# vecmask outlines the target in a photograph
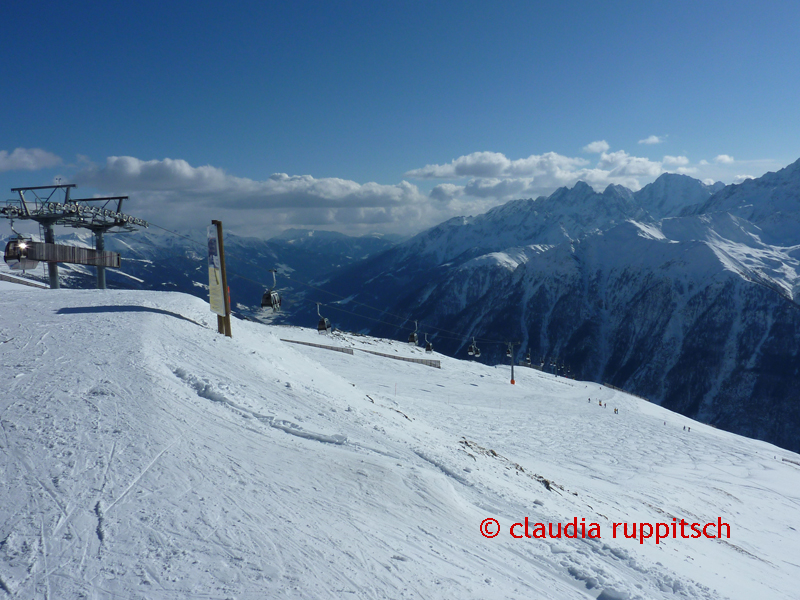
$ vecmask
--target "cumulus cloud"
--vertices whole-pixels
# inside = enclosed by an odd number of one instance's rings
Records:
[[[436,185],[430,192],[431,198],[443,204],[449,203],[451,207],[464,206],[470,198],[485,202],[493,201],[495,204],[512,198],[533,197],[550,193],[559,187],[572,185],[581,180],[601,191],[610,184],[618,184],[638,191],[642,186],[641,179],[651,180],[664,172],[664,164],[641,157],[632,156],[624,151],[608,152],[608,144],[604,141],[595,141],[583,148],[600,154],[594,167],[590,167],[587,159],[565,156],[553,152],[512,160],[501,153],[491,152],[477,152],[462,156],[444,164],[429,164],[422,168],[406,172],[405,176],[423,179],[469,179],[464,186],[447,183]],[[671,157],[673,167],[688,164],[688,160],[683,157]],[[459,199],[459,204],[453,204],[453,199]]]
[[[588,153],[599,154],[605,152],[607,152],[610,148],[609,144],[604,140],[591,142],[582,148],[583,152]]]
[[[653,145],[662,143],[665,139],[661,136],[651,135],[644,139],[638,141],[638,144]]]
[[[533,178],[502,179],[490,178],[488,179],[473,179],[464,187],[464,194],[477,198],[508,198],[529,195],[532,188]]]
[[[25,149],[27,148],[17,148],[10,153],[6,151],[0,151],[0,172],[19,170],[26,170],[33,171],[57,166],[62,164],[62,159],[53,153],[37,148]]]
[[[754,177],[750,175],[736,175],[734,179],[735,183],[741,183],[746,180],[750,179],[754,179]]]
[[[652,177],[656,177],[662,173],[663,169],[661,163],[652,161],[646,158],[630,156],[627,152],[621,150],[613,153],[602,153],[597,166],[599,170],[607,170],[609,173],[609,177],[637,176]]]
[[[232,176],[220,168],[209,166],[194,167],[184,160],[169,159],[144,161],[133,157],[109,157],[104,165],[93,165],[82,170],[76,176],[77,183],[107,190],[141,191],[174,193],[199,199],[225,197],[228,207],[233,209],[298,207],[317,208],[346,207],[392,207],[421,201],[425,198],[414,185],[404,181],[396,185],[364,184],[337,178],[315,178],[309,175],[293,176],[282,173],[274,174],[264,181],[260,181]]]
[[[674,167],[685,166],[689,164],[689,159],[685,156],[671,156],[665,155],[663,158],[663,165],[670,167]]]
[[[131,195],[131,212],[160,224],[166,219],[193,226],[211,219],[225,211],[228,220],[251,229],[257,227],[274,228],[276,224],[295,225],[364,225],[418,218],[428,199],[416,186],[405,181],[392,185],[383,185],[371,182],[362,184],[354,181],[336,178],[318,178],[308,175],[293,176],[279,172],[262,181],[233,176],[222,169],[211,166],[195,167],[181,159],[143,160],[132,157],[108,157],[105,164],[88,166],[78,172],[75,178],[76,183],[110,193]]]
[[[587,160],[580,158],[571,158],[552,152],[516,160],[509,160],[503,153],[489,152],[476,152],[471,154],[462,156],[448,163],[440,165],[430,164],[422,168],[409,171],[404,176],[417,179],[460,179],[472,177],[482,178],[503,177],[530,177],[561,169],[570,169],[587,164]]]
[[[389,185],[372,182],[362,183],[346,179],[276,173],[262,180],[239,177],[213,166],[194,166],[181,159],[143,160],[133,157],[110,157],[98,165],[83,157],[78,162],[75,182],[104,194],[127,194],[131,196],[129,212],[163,226],[183,228],[206,225],[212,219],[223,219],[230,230],[250,235],[271,235],[287,227],[311,227],[333,229],[355,235],[374,231],[412,233],[455,216],[479,214],[507,200],[548,195],[558,188],[584,181],[600,193],[610,184],[621,185],[635,191],[665,172],[689,174],[700,173],[699,177],[731,180],[725,174],[734,159],[722,154],[711,163],[703,161],[693,165],[686,156],[665,155],[660,161],[632,155],[623,150],[612,151],[604,139],[584,146],[585,152],[594,154],[591,161],[584,157],[572,157],[550,152],[512,160],[500,152],[482,151],[464,155],[442,164],[433,163],[407,172],[404,176],[425,181],[423,192],[408,180]],[[749,176],[739,175],[735,181],[742,181]],[[12,155],[0,154],[4,161]],[[738,161],[739,169],[744,170],[744,164]]]
[[[459,186],[454,184],[446,183],[444,184],[439,184],[432,189],[430,193],[430,197],[441,202],[446,203],[464,194],[464,186]]]

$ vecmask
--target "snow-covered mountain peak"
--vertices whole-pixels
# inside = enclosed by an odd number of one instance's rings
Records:
[[[634,193],[630,189],[618,184],[609,184],[603,192],[603,195],[610,198],[618,198],[631,203],[634,199]]]
[[[748,220],[762,229],[764,240],[768,243],[785,246],[792,246],[800,244],[800,160],[776,172],[771,172],[755,179],[749,179],[739,184],[728,186],[713,195],[701,206],[694,210],[695,214],[718,212],[728,212]]]
[[[634,194],[637,203],[650,214],[652,218],[658,220],[665,217],[676,216],[688,208],[705,202],[712,194],[712,187],[686,175],[670,173],[664,173],[653,182],[645,186]]]

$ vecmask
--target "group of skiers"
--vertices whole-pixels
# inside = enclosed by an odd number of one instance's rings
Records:
[[[601,400],[598,400],[598,406],[605,408],[607,407],[607,403],[605,403]],[[690,432],[692,427],[688,427],[684,425],[683,429],[686,431]],[[614,408],[614,414],[619,414],[619,410],[618,408]],[[591,398],[588,398],[588,403],[592,402]],[[666,421],[664,421],[664,425],[666,425]]]
[[[601,407],[605,408],[607,407],[607,403],[605,403],[600,400],[598,400],[598,405]],[[619,412],[617,408],[614,408],[614,414],[619,414]],[[592,403],[591,398],[589,398],[588,401],[588,403]]]

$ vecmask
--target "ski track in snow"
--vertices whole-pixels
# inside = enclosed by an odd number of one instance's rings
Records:
[[[21,598],[598,598],[794,598],[800,567],[790,557],[800,554],[800,469],[780,459],[800,460],[792,453],[710,428],[598,384],[559,379],[519,367],[516,386],[509,386],[507,370],[442,357],[441,371],[358,352],[353,356],[279,342],[280,338],[316,341],[317,331],[234,321],[233,340],[219,336],[207,304],[185,295],[153,292],[23,291],[5,285],[0,292],[31,315],[0,314],[0,430],[0,597]],[[721,517],[733,528],[730,540],[663,540],[661,544],[611,538],[611,522],[670,521],[672,517],[705,522]],[[602,539],[512,539],[508,526],[527,517],[533,522],[595,521],[602,527]],[[415,357],[424,353],[405,344],[335,334],[328,342]],[[482,538],[478,525],[487,517],[497,518],[503,530],[495,539]],[[112,309],[139,305],[158,311]]]

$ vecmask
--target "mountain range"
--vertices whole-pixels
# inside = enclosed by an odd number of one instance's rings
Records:
[[[800,160],[782,170],[738,185],[706,184],[685,175],[665,174],[637,192],[611,185],[600,194],[583,182],[541,198],[513,201],[481,215],[450,220],[384,252],[343,270],[322,287],[346,299],[326,306],[339,327],[387,337],[404,338],[419,320],[419,329],[439,351],[459,356],[475,340],[486,363],[504,361],[509,342],[515,342],[514,359],[520,362],[529,351],[535,365],[563,365],[576,378],[609,383],[706,423],[796,450],[800,449],[800,312],[797,302],[800,284]]]

